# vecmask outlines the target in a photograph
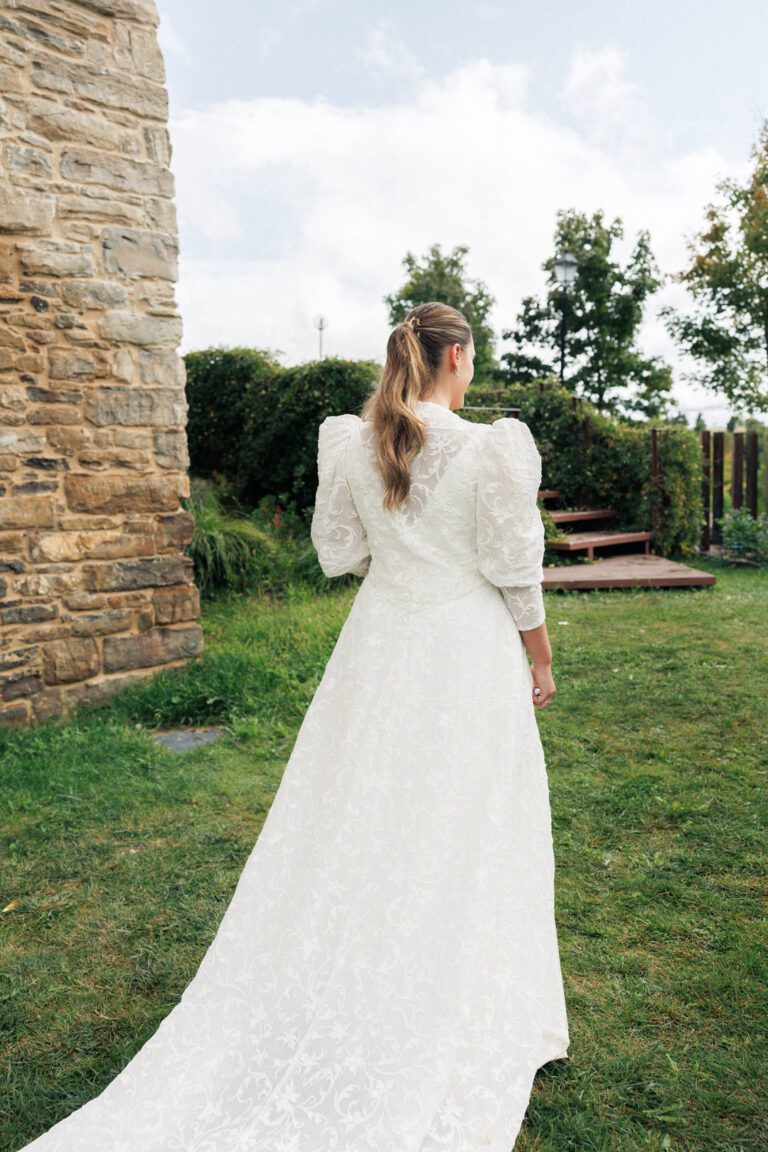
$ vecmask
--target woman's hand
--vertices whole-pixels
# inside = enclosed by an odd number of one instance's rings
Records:
[[[541,708],[546,707],[557,691],[552,675],[551,664],[537,665],[531,664],[531,674],[533,682],[532,697],[534,705]],[[537,687],[540,691],[536,692]]]

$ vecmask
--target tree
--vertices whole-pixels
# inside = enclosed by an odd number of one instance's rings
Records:
[[[407,280],[398,292],[384,296],[389,312],[389,323],[393,326],[403,321],[410,310],[419,303],[438,301],[459,309],[466,317],[472,329],[475,348],[475,381],[491,376],[498,366],[494,351],[495,339],[494,331],[487,323],[487,317],[495,301],[481,281],[468,282],[464,261],[469,250],[467,245],[456,246],[448,255],[444,255],[439,244],[434,244],[421,262],[409,251],[402,261],[408,274]]]
[[[607,225],[600,209],[590,218],[574,210],[560,210],[556,216],[555,253],[570,251],[578,262],[577,276],[567,291],[565,387],[590,400],[600,410],[642,413],[646,418],[666,413],[672,384],[672,369],[658,357],[644,357],[635,344],[646,301],[662,284],[650,247],[649,233],[641,231],[625,268],[610,256],[614,240],[623,238],[623,226],[619,217]],[[503,339],[513,339],[514,349],[501,355],[504,377],[509,383],[527,383],[545,376],[559,375],[564,291],[555,279],[555,254],[541,265],[547,274],[548,288],[546,298],[524,297],[514,328],[502,332]]]
[[[715,187],[724,199],[723,205],[708,204],[705,209],[706,224],[701,232],[686,244],[691,256],[689,267],[672,278],[687,285],[698,308],[691,316],[682,315],[669,306],[659,310],[667,322],[668,330],[700,365],[700,370],[685,377],[727,398],[735,406],[768,411],[768,134],[768,120],[764,121],[751,155],[755,161],[754,169],[744,186],[731,179],[720,180]]]

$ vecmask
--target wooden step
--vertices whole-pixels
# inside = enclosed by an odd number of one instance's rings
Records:
[[[653,554],[633,553],[608,557],[598,557],[593,563],[550,567],[545,567],[542,587],[546,590],[564,589],[579,590],[643,587],[649,588],[698,587],[716,584],[716,576],[680,563]]]
[[[649,553],[649,542],[653,533],[649,531],[620,531],[592,531],[568,533],[564,539],[547,541],[547,548],[553,551],[565,552],[586,551],[589,560],[593,559],[594,549],[603,546],[640,542],[645,543],[645,552]]]
[[[600,509],[572,510],[553,510],[548,513],[555,524],[563,524],[579,522],[595,519],[614,518],[617,514],[616,509],[612,508],[604,508]]]

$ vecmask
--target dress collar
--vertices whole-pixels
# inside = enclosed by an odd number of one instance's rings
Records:
[[[415,405],[420,414],[431,422],[453,423],[462,419],[459,415],[452,410],[437,402],[425,400],[416,400]]]

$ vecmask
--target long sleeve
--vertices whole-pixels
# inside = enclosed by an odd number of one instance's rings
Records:
[[[544,528],[537,502],[537,496],[541,481],[541,457],[532,435],[526,424],[514,418],[503,418],[490,425],[486,439],[477,492],[477,533],[478,567],[490,582],[498,586],[518,629],[522,631],[537,627],[546,621],[541,583],[543,576]]]
[[[346,477],[345,457],[349,439],[360,418],[352,413],[326,417],[319,427],[317,464],[318,472],[318,484],[311,526],[311,540],[317,552],[321,569],[327,577],[334,577],[349,572],[364,577],[370,564],[371,555],[365,530],[356,509]]]

